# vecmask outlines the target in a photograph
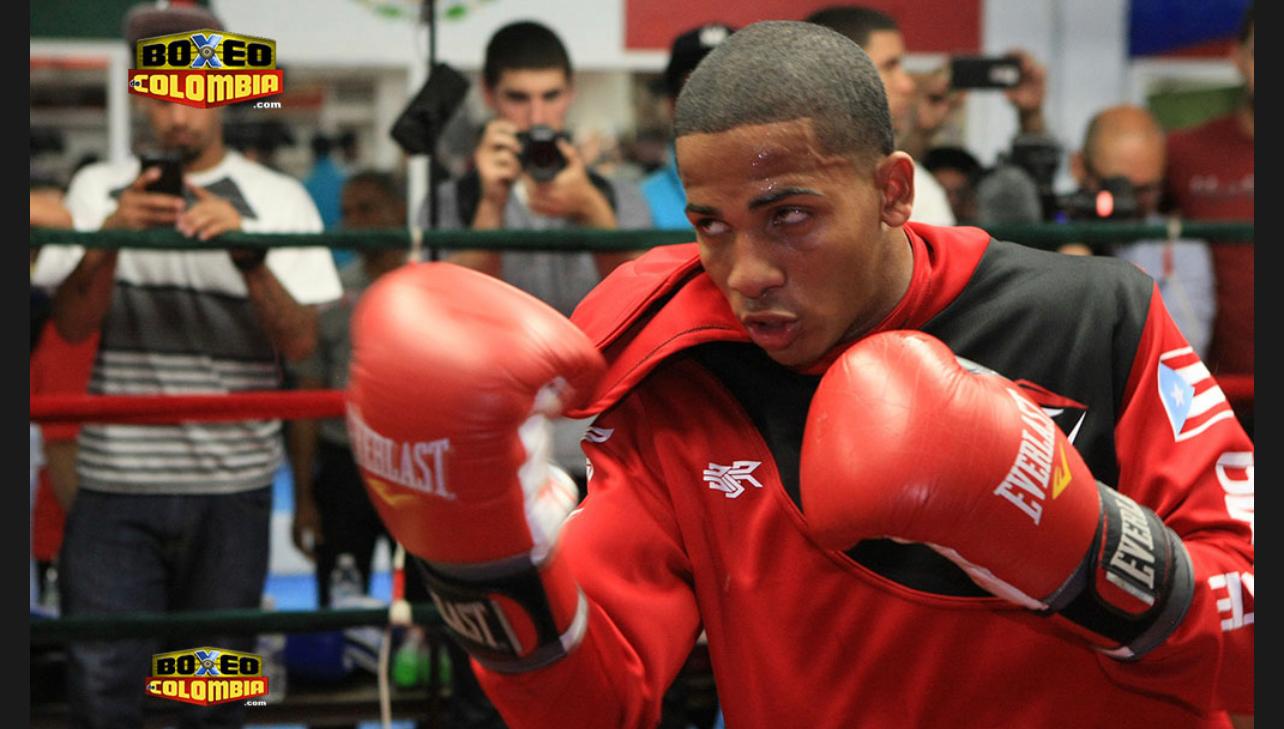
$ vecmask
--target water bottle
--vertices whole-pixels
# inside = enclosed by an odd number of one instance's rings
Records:
[[[351,553],[343,553],[338,555],[330,576],[330,597],[331,607],[337,608],[352,607],[364,593],[364,586],[362,576],[356,565],[355,558]]]
[[[256,652],[261,656],[263,663],[263,673],[268,681],[268,695],[263,699],[270,703],[278,703],[284,700],[287,689],[288,676],[285,659],[286,638],[283,633],[267,633],[257,635]],[[269,595],[265,595],[262,601],[262,609],[267,610],[275,609],[274,599]]]
[[[42,582],[42,588],[40,592],[39,605],[43,613],[51,617],[58,617],[60,613],[60,600],[58,580],[58,570],[55,564],[47,569]]]

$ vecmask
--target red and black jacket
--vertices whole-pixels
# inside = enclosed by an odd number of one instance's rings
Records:
[[[1051,254],[991,240],[983,230],[910,225],[905,229],[916,259],[909,291],[878,329],[919,329],[942,339],[958,354],[1018,381],[1067,433],[1097,477],[1152,509],[1181,536],[1194,563],[1197,593],[1182,625],[1164,644],[1137,662],[1116,662],[1031,614],[985,594],[951,563],[924,548],[871,539],[841,553],[813,543],[799,506],[797,464],[807,406],[827,360],[803,373],[781,368],[753,345],[700,265],[694,244],[657,249],[615,272],[585,300],[573,318],[608,357],[608,369],[592,402],[574,416],[598,415],[583,445],[590,464],[589,496],[567,522],[561,545],[592,605],[588,633],[580,647],[554,665],[524,675],[480,674],[483,684],[513,727],[627,727],[656,725],[661,698],[702,630],[706,633],[722,708],[730,727],[1164,727],[1228,726],[1224,711],[1253,713],[1252,446],[1215,386],[1168,316],[1152,281],[1124,262]]]

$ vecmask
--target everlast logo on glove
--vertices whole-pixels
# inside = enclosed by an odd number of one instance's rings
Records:
[[[1035,524],[1039,524],[1043,511],[1043,503],[1047,498],[1052,470],[1055,439],[1055,426],[1048,417],[1039,407],[1014,391],[1008,390],[1020,411],[1023,425],[1022,436],[1016,459],[1007,475],[995,490],[995,494],[1007,499],[1029,516]],[[1058,479],[1052,497],[1056,497],[1068,481],[1068,474],[1057,473]]]
[[[475,599],[475,594],[468,592],[460,593],[440,584],[435,584],[431,596],[443,620],[454,632],[457,637],[476,650],[491,651],[510,657],[520,656],[523,649],[504,616],[490,600],[480,601]]]
[[[1155,550],[1157,533],[1162,537],[1161,530],[1165,528],[1158,519],[1144,510],[1130,498],[1112,490],[1104,492],[1106,535],[1103,546],[1104,577],[1108,582],[1136,600],[1136,604],[1121,597],[1114,601],[1131,612],[1140,613],[1151,607],[1156,601],[1155,591],[1157,559]]]
[[[457,497],[445,487],[444,457],[450,446],[449,440],[444,438],[431,441],[409,442],[398,441],[380,434],[362,420],[358,409],[350,406],[347,411],[347,423],[355,461],[370,474],[408,488],[453,501]]]
[[[587,622],[587,602],[577,587],[573,594],[573,618],[564,633],[559,630],[553,608],[545,592],[540,571],[528,562],[517,559],[483,566],[453,567],[434,566],[422,561],[415,562],[429,586],[432,598],[445,624],[456,641],[485,666],[501,672],[531,670],[555,661],[582,638]],[[489,575],[487,588],[479,588],[474,578],[479,574]]]

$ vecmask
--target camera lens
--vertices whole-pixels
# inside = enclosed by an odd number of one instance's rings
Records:
[[[530,157],[532,164],[538,167],[547,167],[555,165],[558,161],[560,153],[556,146],[550,143],[537,143],[532,144]]]
[[[554,178],[559,171],[565,167],[566,161],[557,145],[557,140],[561,135],[550,127],[537,125],[519,136],[523,149],[522,154],[523,165],[534,179],[541,182]]]

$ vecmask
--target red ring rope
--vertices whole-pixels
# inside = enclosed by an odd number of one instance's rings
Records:
[[[40,395],[31,397],[31,420],[43,423],[105,422],[139,424],[162,424],[186,421],[217,421],[259,419],[300,419],[340,417],[344,415],[344,392],[340,390],[299,390],[295,391],[255,391],[230,394],[113,396],[95,395]]]
[[[219,395],[170,395],[118,396],[57,394],[32,396],[30,401],[31,421],[45,423],[109,422],[139,424],[161,424],[185,421],[217,421],[255,419],[301,419],[342,417],[344,413],[344,392],[340,390],[297,390],[293,391],[258,391]],[[1254,380],[1252,375],[1223,375],[1217,382],[1231,403],[1251,403],[1254,396]]]

